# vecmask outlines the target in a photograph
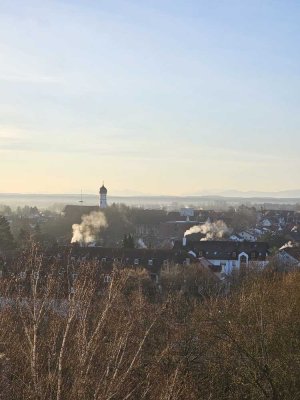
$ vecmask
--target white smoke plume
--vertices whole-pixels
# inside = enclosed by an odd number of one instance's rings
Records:
[[[72,227],[73,231],[73,235],[71,240],[71,244],[77,242],[83,244],[87,244],[92,242],[95,240],[95,236],[101,229],[107,227],[107,222],[105,216],[102,212],[98,211],[92,211],[90,214],[81,216],[82,222],[79,224],[73,224]]]
[[[286,248],[291,248],[296,247],[295,244],[294,244],[290,241],[288,242],[282,246],[279,250],[282,250]]]
[[[184,235],[185,237],[192,234],[197,233],[201,233],[206,235],[205,238],[201,239],[202,240],[210,240],[219,239],[223,238],[225,234],[229,233],[230,235],[231,231],[227,226],[224,221],[220,220],[212,223],[211,222],[207,222],[204,224],[200,225],[196,225],[187,230]]]
[[[143,240],[140,238],[140,240],[139,238],[137,242],[138,248],[144,249],[147,249],[147,247]]]

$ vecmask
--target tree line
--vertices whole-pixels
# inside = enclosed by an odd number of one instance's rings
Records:
[[[59,272],[71,269],[72,265],[49,264],[46,276],[41,273],[43,266],[42,255],[33,247],[23,256],[16,260],[12,274],[1,279],[0,340],[0,387],[1,399],[54,399],[58,400],[91,399],[107,400],[142,399],[180,400],[187,399],[275,399],[297,399],[300,395],[300,318],[300,271],[280,273],[271,268],[260,272],[250,272],[246,276],[236,276],[229,293],[206,292],[197,297],[185,290],[176,290],[178,277],[183,274],[180,270],[174,277],[164,273],[165,291],[155,290],[148,275],[144,271],[115,267],[108,280],[101,280],[105,273],[96,275],[95,265],[91,262],[80,263],[75,274],[66,275]],[[184,274],[184,280],[191,282],[198,277]],[[29,278],[29,286],[24,284],[24,272]]]

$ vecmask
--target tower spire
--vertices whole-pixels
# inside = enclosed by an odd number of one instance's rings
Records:
[[[107,206],[107,192],[108,192],[105,186],[104,187],[104,182],[103,180],[103,184],[99,191],[100,196],[99,203],[99,207],[102,208],[106,208]]]

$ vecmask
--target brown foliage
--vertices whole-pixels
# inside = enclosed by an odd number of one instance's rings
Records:
[[[300,271],[283,274],[275,272],[251,273],[228,295],[215,295],[200,299],[182,292],[170,291],[167,296],[154,295],[153,287],[144,272],[124,269],[114,269],[111,282],[103,284],[103,276],[95,273],[95,266],[89,263],[80,265],[74,280],[59,272],[63,268],[66,272],[71,266],[50,265],[45,275],[40,256],[34,251],[18,266],[27,272],[27,279],[21,278],[19,269],[11,278],[1,280],[0,341],[0,391],[2,400],[15,399],[106,399],[159,399],[163,400],[196,399],[294,399],[300,398],[300,322],[299,318],[300,302]]]

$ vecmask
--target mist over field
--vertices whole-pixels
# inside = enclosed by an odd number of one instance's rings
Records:
[[[232,205],[237,206],[243,204],[255,205],[258,204],[287,205],[294,205],[300,202],[300,196],[292,197],[270,197],[260,196],[254,197],[234,196],[232,197],[211,195],[199,196],[196,195],[192,196],[112,196],[110,198],[110,203],[123,204],[141,207],[168,207],[173,208],[189,206],[202,207],[212,207],[223,208]],[[0,193],[0,204],[4,205],[8,205],[13,208],[28,206],[36,206],[42,209],[52,208],[57,209],[63,209],[65,205],[70,204],[74,205],[79,204],[81,198],[80,194],[16,194]],[[88,194],[83,194],[83,205],[92,206],[98,204],[98,195]]]

